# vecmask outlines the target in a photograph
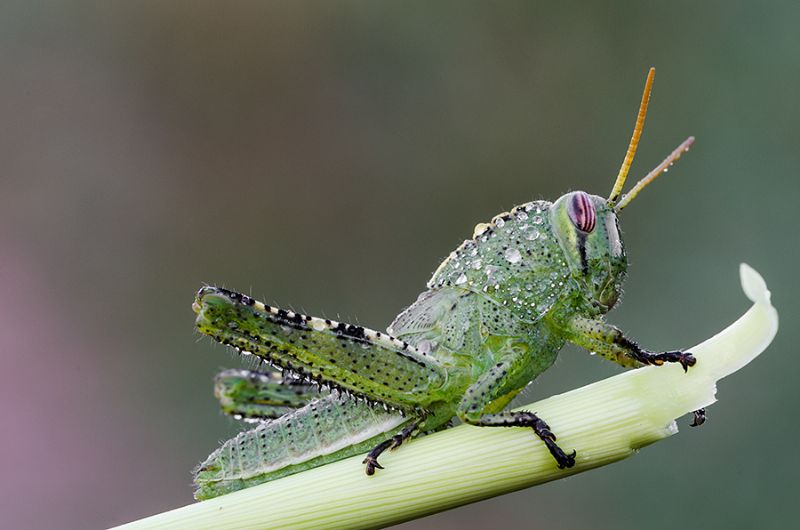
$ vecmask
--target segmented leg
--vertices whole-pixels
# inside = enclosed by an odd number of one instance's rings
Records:
[[[637,367],[643,365],[662,365],[666,362],[673,363],[679,363],[685,371],[696,364],[696,359],[690,352],[671,351],[656,353],[642,349],[638,344],[628,338],[616,327],[601,320],[594,320],[581,317],[574,317],[567,326],[568,339],[573,343],[596,353],[625,367]]]
[[[458,415],[461,420],[472,425],[491,427],[525,427],[532,428],[534,432],[544,443],[560,469],[574,467],[576,452],[566,453],[556,443],[556,438],[545,421],[532,412],[524,411],[501,411],[524,386],[515,382],[515,374],[523,373],[524,365],[529,359],[526,351],[510,351],[505,359],[486,372],[468,389],[459,406]]]
[[[392,450],[400,446],[406,440],[414,435],[418,430],[423,420],[419,420],[410,424],[401,430],[399,433],[375,446],[366,456],[362,463],[366,464],[366,474],[370,476],[374,474],[376,469],[384,469],[378,462],[377,459],[382,453],[388,449]]]
[[[221,405],[223,412],[241,419],[270,419],[277,418],[327,394],[328,393],[306,383],[286,377],[276,372],[261,372],[238,369],[231,369],[219,373],[215,378],[214,393]]]
[[[535,413],[527,411],[509,411],[496,414],[489,414],[481,416],[475,425],[484,426],[517,427],[527,427],[532,428],[535,434],[542,440],[553,457],[555,459],[559,469],[570,468],[575,465],[576,450],[573,450],[570,454],[564,452],[556,443],[557,438],[552,432],[546,422],[539,418]]]

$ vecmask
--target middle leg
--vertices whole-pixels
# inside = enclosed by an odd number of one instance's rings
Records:
[[[560,469],[569,468],[575,465],[576,452],[566,453],[556,442],[556,437],[546,422],[530,411],[506,411],[502,410],[524,386],[517,386],[515,375],[526,361],[526,357],[515,352],[509,355],[486,372],[468,389],[459,406],[458,415],[461,420],[472,425],[490,427],[529,427],[541,439],[555,460]]]

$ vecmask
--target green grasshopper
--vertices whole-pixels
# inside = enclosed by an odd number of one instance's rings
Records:
[[[284,375],[234,370],[218,375],[215,389],[225,411],[245,419],[264,420],[225,443],[195,470],[196,498],[206,499],[364,452],[367,476],[382,468],[377,459],[386,449],[394,449],[416,435],[445,428],[454,417],[468,424],[487,427],[527,427],[545,444],[559,469],[575,466],[577,451],[564,452],[544,419],[529,411],[504,411],[513,398],[551,364],[567,341],[629,368],[679,362],[685,371],[697,362],[691,353],[680,351],[654,353],[644,349],[602,318],[618,301],[628,265],[618,226],[618,214],[639,192],[691,147],[692,136],[678,146],[668,157],[621,198],[621,193],[638,145],[650,97],[655,69],[649,71],[630,145],[608,199],[578,191],[565,194],[553,203],[533,200],[476,227],[473,235],[444,260],[416,301],[396,317],[386,333],[268,306],[242,294],[216,287],[202,287],[193,305],[198,330],[242,353],[253,354]],[[695,423],[703,422],[698,410]]]

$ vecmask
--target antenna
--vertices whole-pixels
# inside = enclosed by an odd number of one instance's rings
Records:
[[[643,178],[627,193],[622,198],[619,203],[615,208],[615,211],[618,212],[626,206],[637,196],[639,192],[653,181],[657,177],[662,173],[667,171],[670,166],[681,157],[683,153],[687,152],[695,141],[694,137],[690,136],[675,149],[666,159]]]
[[[608,200],[608,204],[613,207],[619,198],[626,180],[629,170],[634,158],[642,132],[649,102],[655,73],[655,68],[651,67],[648,73],[633,133],[624,159]]]

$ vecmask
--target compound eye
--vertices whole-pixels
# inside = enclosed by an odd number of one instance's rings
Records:
[[[582,231],[588,233],[594,231],[596,220],[596,211],[593,202],[587,193],[580,191],[573,194],[569,203],[568,212],[570,219],[577,228]]]

